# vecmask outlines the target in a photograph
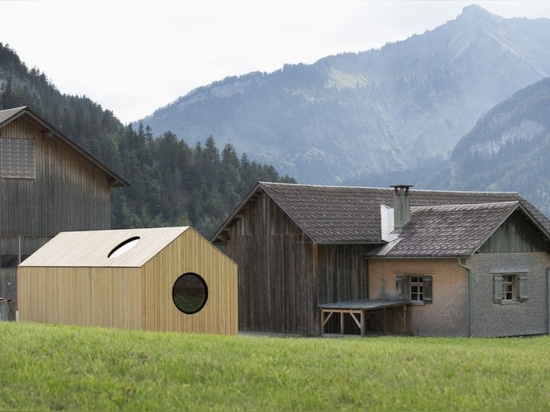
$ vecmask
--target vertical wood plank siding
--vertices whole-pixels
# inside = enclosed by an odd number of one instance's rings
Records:
[[[504,223],[487,241],[480,249],[480,253],[503,253],[542,252],[548,251],[549,247],[539,230],[538,231],[532,223],[526,224],[526,218],[521,212],[517,211],[508,218]]]
[[[19,119],[2,128],[2,138],[35,139],[36,179],[0,179],[1,199],[1,212],[0,235],[4,237],[21,235],[46,236],[53,236],[63,230],[91,230],[108,229],[110,225],[110,193],[111,185],[107,176],[79,155],[70,150],[55,139],[41,134],[39,129],[23,119]]]
[[[19,282],[20,320],[89,326],[95,326],[195,333],[238,334],[238,306],[237,265],[193,229],[188,230],[153,257],[142,267],[46,267],[20,266],[19,271]],[[177,309],[172,300],[172,288],[179,276],[189,272],[196,273],[203,277],[208,287],[208,300],[203,310],[191,315],[185,314]]]
[[[160,330],[196,333],[238,334],[238,306],[237,267],[234,263],[194,230],[187,230],[182,235],[142,268],[141,287],[143,296],[142,311],[142,328],[150,330]],[[174,305],[172,299],[172,288],[176,280],[182,275],[189,272],[198,274],[204,278],[208,288],[208,301],[202,310],[192,315],[182,313]]]
[[[34,179],[18,178],[0,178],[0,255],[30,255],[59,232],[73,230],[97,230],[110,228],[110,197],[111,183],[108,176],[82,157],[66,147],[55,138],[42,133],[37,125],[21,117],[3,127],[1,138],[20,139],[33,139],[35,143],[35,167],[36,173]],[[0,291],[0,296],[6,293],[5,289]]]
[[[239,278],[239,329],[243,331],[305,335],[320,335],[320,328],[318,304],[330,302],[368,297],[368,283],[366,265],[362,257],[369,247],[354,245],[315,245],[291,219],[265,194],[260,194],[255,200],[251,200],[244,214],[230,229],[228,244],[228,255],[238,264]]]

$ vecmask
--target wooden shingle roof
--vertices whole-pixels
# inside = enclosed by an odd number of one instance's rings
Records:
[[[393,208],[394,192],[393,188],[378,188],[272,183],[259,182],[256,186],[219,228],[210,240],[216,243],[223,243],[225,234],[234,222],[240,218],[248,203],[259,193],[266,193],[313,242],[319,244],[383,244],[381,229],[380,204]],[[550,233],[550,221],[516,192],[472,192],[417,190],[411,189],[409,198],[411,207],[426,206],[464,205],[510,202],[519,202],[538,222],[546,230]]]

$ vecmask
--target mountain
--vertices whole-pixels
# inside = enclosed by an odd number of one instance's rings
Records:
[[[550,78],[546,78],[516,93],[495,107],[480,119],[472,130],[461,139],[451,155],[449,188],[460,190],[484,190],[517,191],[532,202],[546,215],[550,216],[550,173],[548,167],[550,163]]]
[[[279,172],[295,177],[299,182],[328,184],[349,182],[364,177],[407,173],[420,167],[435,168],[444,164],[460,138],[470,131],[480,117],[494,106],[515,92],[550,75],[550,19],[501,18],[473,5],[465,8],[457,18],[432,30],[403,41],[388,44],[379,49],[326,57],[311,65],[288,65],[270,74],[257,72],[225,79],[196,89],[140,121],[157,132],[170,131],[190,142],[198,141],[211,135],[222,144],[229,143],[258,161],[273,165]]]

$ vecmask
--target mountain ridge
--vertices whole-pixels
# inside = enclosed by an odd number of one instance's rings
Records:
[[[140,121],[157,132],[172,131],[181,138],[193,142],[212,136],[221,144],[229,143],[261,162],[271,164],[282,173],[290,175],[305,183],[340,183],[370,175],[402,171],[430,164],[435,165],[447,161],[455,145],[491,107],[520,89],[550,75],[550,52],[545,45],[550,43],[550,19],[506,19],[494,15],[473,4],[465,8],[457,18],[433,29],[399,42],[388,43],[380,48],[357,53],[345,53],[325,57],[312,64],[285,65],[272,73],[253,72],[239,76],[232,76],[196,89],[158,110]]]

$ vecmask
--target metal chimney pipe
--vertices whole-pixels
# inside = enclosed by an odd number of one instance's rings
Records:
[[[414,185],[393,185],[391,186],[394,190],[394,229],[399,230],[403,228],[410,220],[410,212],[409,189]]]

